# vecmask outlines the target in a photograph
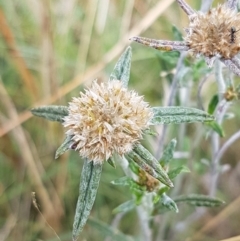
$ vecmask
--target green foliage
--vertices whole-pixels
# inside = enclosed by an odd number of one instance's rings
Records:
[[[185,203],[197,207],[217,207],[225,203],[217,198],[196,194],[184,195],[184,190],[203,193],[202,178],[208,181],[208,186],[204,186],[204,192],[209,193],[216,175],[222,179],[222,163],[216,164],[212,153],[217,153],[232,134],[240,130],[238,109],[239,91],[237,85],[238,80],[229,70],[222,69],[224,83],[229,82],[236,93],[230,99],[226,99],[231,109],[219,105],[227,93],[215,93],[218,88],[217,69],[207,67],[204,59],[189,55],[181,63],[178,52],[162,52],[132,44],[134,54],[131,62],[131,47],[127,48],[117,62],[112,73],[113,61],[124,47],[125,37],[129,38],[133,30],[141,29],[142,23],[151,22],[151,18],[144,18],[152,10],[156,10],[157,0],[149,1],[143,6],[137,0],[131,7],[132,1],[109,1],[108,6],[102,6],[102,2],[78,4],[68,0],[63,6],[61,1],[50,1],[47,5],[24,0],[20,2],[8,1],[1,1],[1,10],[4,14],[6,24],[2,24],[0,44],[1,52],[0,61],[1,83],[0,94],[2,98],[0,105],[1,116],[0,161],[0,221],[1,237],[10,241],[18,239],[29,241],[36,240],[58,240],[53,231],[54,229],[62,241],[71,239],[72,222],[75,213],[73,236],[75,240],[82,229],[81,240],[119,240],[123,241],[146,240],[139,227],[142,221],[135,208],[140,206],[151,210],[144,218],[153,235],[152,240],[157,240],[155,235],[164,240],[178,241],[186,239],[191,231],[194,237],[195,228],[206,224],[210,220],[198,220],[198,225],[187,226],[191,209],[187,206],[182,212],[180,204]],[[109,158],[105,164],[103,173],[100,166],[87,161],[83,163],[77,152],[71,152],[67,155],[60,156],[70,149],[74,149],[74,143],[69,135],[61,144],[64,133],[62,126],[37,118],[28,119],[30,107],[54,100],[54,104],[67,105],[67,100],[78,94],[82,84],[87,84],[95,78],[102,82],[110,74],[109,81],[120,78],[126,88],[130,79],[131,89],[136,89],[153,106],[165,106],[172,97],[173,106],[152,108],[154,112],[153,125],[162,125],[155,128],[144,130],[144,146],[151,149],[151,153],[140,144],[126,157],[128,162],[127,168],[131,175],[121,169],[121,158]],[[158,20],[146,26],[144,36],[181,41],[186,35],[178,25],[179,21],[185,25],[173,4]],[[69,114],[66,106],[53,106],[35,107],[31,110],[32,114],[52,121],[63,122],[63,117]],[[237,179],[238,145],[232,145],[223,160],[234,167],[228,173],[234,185]],[[220,189],[221,196],[230,202],[237,196],[237,188],[229,188],[228,182],[220,180],[220,185],[215,184],[216,190]],[[227,234],[235,234],[238,221],[237,209],[230,221],[225,216]],[[196,107],[198,86],[205,79],[201,94],[202,102],[208,113],[197,109],[181,106],[186,105]],[[209,240],[222,240],[221,233],[210,230],[204,239]],[[41,214],[30,204],[31,200],[30,195],[34,189]],[[42,186],[36,185],[31,165],[35,165]],[[57,209],[51,214],[43,201],[47,199]],[[37,95],[26,83],[24,77],[36,85]],[[185,230],[181,230],[181,237],[175,226],[180,223],[185,225]],[[214,113],[223,113],[223,121],[219,121],[218,115],[214,120]],[[195,176],[187,175],[189,162]],[[148,185],[149,180],[158,183],[150,190]],[[204,122],[204,125],[184,125],[192,122]],[[94,201],[98,189],[98,195],[94,209],[89,217]],[[79,171],[83,165],[80,186],[79,185]],[[186,96],[182,96],[182,86],[187,90]],[[160,154],[167,140],[172,140]],[[117,229],[114,225],[116,220],[120,220]],[[169,23],[169,15],[176,26]],[[215,143],[222,143],[215,151]],[[101,190],[97,185],[101,176]],[[9,33],[9,38],[4,37],[4,33]],[[192,7],[196,2],[188,1]],[[1,91],[5,88],[8,96]],[[53,160],[54,152],[58,160]],[[79,203],[75,211],[76,199]],[[205,158],[209,162],[204,166]],[[152,215],[160,215],[152,219]],[[213,166],[216,170],[213,176]],[[174,184],[176,189],[170,188]],[[11,32],[6,31],[7,26]],[[87,227],[83,228],[87,221]]]
[[[179,196],[175,198],[174,199],[175,202],[182,202],[195,206],[216,207],[219,206],[225,203],[221,200],[217,198],[213,198],[205,195],[195,194],[188,194],[190,195],[185,195]]]
[[[117,241],[134,241],[134,239],[133,238],[129,236],[124,234],[118,230],[112,227],[107,224],[95,219],[91,218],[90,217],[89,221],[88,221],[90,226],[95,229],[99,230],[100,233],[105,235],[107,237],[112,238],[112,240]]]
[[[201,110],[193,108],[179,106],[179,107],[172,106],[170,107],[153,107],[152,110],[153,110],[154,116],[151,122],[155,125],[160,124],[170,124],[170,123],[174,124],[178,124],[186,122],[188,123],[195,122],[207,122],[212,121],[214,120],[214,116],[210,115],[207,113]]]
[[[91,161],[87,160],[85,160],[83,165],[80,183],[79,191],[79,195],[76,208],[73,226],[73,230],[72,235],[74,241],[77,240],[78,236],[82,230],[88,218],[96,197],[98,187],[101,175],[102,169],[102,165],[100,164],[95,164]]]
[[[166,147],[163,152],[163,154],[160,160],[160,164],[164,167],[169,164],[169,163],[173,158],[175,148],[177,143],[176,139],[172,139],[168,145]]]
[[[110,76],[110,81],[115,80],[121,80],[121,81],[126,88],[128,85],[130,73],[131,63],[132,52],[131,51],[131,47],[128,47],[123,54],[122,54],[114,68],[113,71]]]
[[[64,106],[42,106],[44,107],[33,108],[31,111],[33,115],[40,117],[42,117],[48,120],[52,121],[63,122],[63,118],[68,115],[68,108]]]
[[[128,201],[123,203],[114,209],[113,212],[115,214],[124,212],[128,212],[136,207],[136,203],[135,200],[130,200]]]
[[[214,94],[208,106],[208,112],[209,114],[213,114],[219,102],[219,98],[217,94],[215,96]]]
[[[174,186],[173,185],[167,175],[165,171],[158,162],[152,154],[146,149],[141,145],[136,145],[135,149],[134,147],[134,152],[145,162],[140,165],[143,166],[144,170],[148,172],[148,167],[144,167],[145,165],[148,166],[148,165],[158,174],[158,178],[156,178],[166,185],[170,187]],[[137,157],[135,156],[136,157],[135,159],[137,159]],[[134,158],[132,159],[134,160]]]
[[[185,166],[181,166],[179,167],[178,167],[169,171],[168,174],[168,175],[171,180],[178,176],[178,174],[179,174],[183,172],[190,172],[189,168]]]
[[[61,145],[57,150],[55,155],[55,159],[56,159],[70,149],[71,149],[71,148],[74,143],[74,141],[72,139],[73,136],[71,135],[67,135],[65,139]]]

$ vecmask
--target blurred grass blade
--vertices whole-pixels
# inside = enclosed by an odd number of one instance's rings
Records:
[[[225,202],[217,198],[213,198],[205,195],[194,194],[190,194],[188,195],[179,196],[173,199],[175,200],[173,201],[178,202],[184,202],[190,204],[194,206],[199,206],[212,207],[216,207],[221,205],[225,203]]]
[[[36,108],[34,108],[31,110],[32,114],[36,116],[45,118],[51,121],[54,121],[63,122],[63,117],[67,116],[68,114],[68,108],[65,106],[60,106],[50,105],[48,106],[44,106]]]
[[[110,76],[110,81],[115,80],[121,80],[123,84],[124,87],[127,87],[128,85],[130,75],[131,61],[132,54],[131,49],[131,47],[128,47],[123,54],[122,54],[114,68],[114,69]]]
[[[134,239],[133,238],[122,233],[118,230],[108,225],[107,224],[93,218],[89,218],[89,220],[88,222],[91,227],[98,230],[101,234],[105,235],[105,236],[110,238],[110,240],[119,241],[134,241]]]
[[[185,166],[182,166],[178,167],[174,169],[172,169],[172,170],[168,172],[168,175],[171,180],[173,179],[179,174],[183,172],[190,172],[189,168]]]
[[[175,211],[177,213],[179,212],[178,208],[175,202],[168,196],[164,193],[163,194],[160,199],[161,204],[167,208],[168,209],[172,211]]]
[[[177,143],[176,139],[172,139],[169,144],[168,144],[164,150],[162,157],[160,161],[160,163],[163,167],[167,165],[173,158],[175,148]]]
[[[134,200],[130,200],[121,204],[113,210],[113,214],[121,213],[123,212],[127,212],[135,208],[136,206],[135,202]]]
[[[217,123],[216,121],[212,121],[212,122],[207,123],[207,127],[208,126],[217,133],[220,137],[224,137],[225,134],[224,133],[222,126]]]
[[[98,164],[93,165],[93,162],[86,159],[84,163],[81,175],[79,191],[79,195],[76,209],[75,214],[73,226],[73,231],[72,235],[73,241],[76,241],[85,224],[87,220],[95,200],[96,195],[102,170],[102,165]]]
[[[208,113],[198,109],[186,107],[174,106],[170,106],[172,107],[153,107],[152,110],[154,114],[154,116],[151,122],[153,125],[162,124],[168,124],[172,123],[174,124],[178,124],[186,122],[190,123],[193,122],[205,122],[212,121],[214,120],[214,116],[208,114]]]
[[[65,139],[61,145],[57,150],[55,155],[55,159],[56,159],[61,155],[70,149],[71,149],[71,146],[75,143],[72,139],[73,135],[67,135]]]
[[[166,172],[155,158],[149,151],[140,144],[138,145],[136,145],[133,151],[141,157],[146,163],[147,164],[154,169],[154,170],[161,178],[164,182],[162,181],[164,184],[170,187],[173,187],[173,185],[170,180]]]
[[[208,106],[208,112],[209,114],[213,114],[218,104],[219,100],[219,98],[217,94],[213,96]]]

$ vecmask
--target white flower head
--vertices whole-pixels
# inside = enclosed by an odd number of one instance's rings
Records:
[[[105,160],[109,159],[115,151],[118,155],[123,155],[133,149],[134,145],[141,139],[142,139],[143,131],[149,127],[151,119],[153,115],[148,103],[144,102],[143,97],[138,95],[135,91],[130,91],[126,88],[124,88],[121,82],[117,80],[114,80],[106,84],[102,83],[100,85],[95,81],[93,82],[92,87],[86,90],[85,93],[80,93],[80,97],[75,98],[69,103],[68,116],[64,117],[63,125],[67,128],[66,135],[73,135],[72,140],[75,142],[74,149],[79,151],[80,155],[91,160],[95,163],[101,163]]]

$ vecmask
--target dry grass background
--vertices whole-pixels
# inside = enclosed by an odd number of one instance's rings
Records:
[[[172,24],[181,29],[187,25],[188,20],[174,0],[131,0],[125,1],[109,0],[69,1],[39,0],[6,1],[2,0],[0,4],[0,110],[0,151],[0,240],[32,241],[37,240],[58,240],[55,231],[62,241],[70,239],[82,162],[76,153],[69,153],[54,161],[54,153],[64,137],[63,129],[59,124],[32,117],[29,111],[31,107],[46,104],[56,104],[65,105],[74,96],[94,79],[106,80],[120,54],[130,43],[128,39],[136,34],[159,39],[173,39]],[[163,222],[162,240],[216,240],[239,235],[240,217],[239,207],[240,203],[240,172],[238,144],[234,144],[223,159],[230,163],[233,168],[228,172],[222,175],[219,187],[219,195],[227,201],[225,206],[212,210],[204,215],[189,215],[199,213],[199,211],[185,208],[178,215],[170,214],[167,219],[158,216],[155,221],[159,222],[159,227]],[[169,92],[168,84],[161,73],[166,70],[161,65],[156,51],[132,43],[133,55],[130,88],[135,88],[152,104],[164,104]],[[111,225],[116,226],[116,219],[110,211],[131,196],[123,189],[114,187],[108,182],[122,175],[120,168],[114,169],[105,165],[102,180],[92,215],[96,219]],[[182,189],[204,193],[207,177],[201,173],[196,176],[190,174],[190,178],[181,180]],[[96,228],[96,220],[92,220],[85,228],[79,240],[103,240],[107,237],[104,227]],[[139,227],[136,222],[136,214],[132,212],[121,217],[120,228],[124,233],[138,235]],[[239,129],[239,115],[226,128],[226,138]],[[195,161],[199,161],[202,153],[209,154],[208,145],[203,141]],[[36,192],[36,199],[41,214],[33,204],[32,192]],[[200,3],[196,1],[188,1],[194,8],[199,8]],[[193,183],[189,189],[188,185],[190,179]],[[225,240],[232,241],[240,240],[239,238]]]

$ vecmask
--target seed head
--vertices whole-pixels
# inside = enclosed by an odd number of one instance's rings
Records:
[[[240,50],[240,14],[236,13],[225,5],[219,5],[218,7],[210,10],[206,13],[199,12],[195,14],[190,15],[190,26],[186,29],[187,35],[185,39],[189,47],[193,52],[195,54],[202,54],[207,57],[220,56],[226,59],[229,59],[235,56]]]
[[[79,151],[80,155],[87,158],[95,163],[100,163],[112,156],[114,152],[122,155],[132,150],[134,145],[142,138],[143,131],[149,127],[150,121],[153,115],[147,103],[143,101],[143,97],[138,95],[135,91],[129,91],[123,87],[121,82],[117,80],[114,80],[106,84],[93,82],[92,87],[86,90],[85,93],[80,93],[80,97],[74,98],[69,104],[69,114],[64,119],[63,125],[67,128],[66,135],[72,135],[75,143],[74,148]]]

